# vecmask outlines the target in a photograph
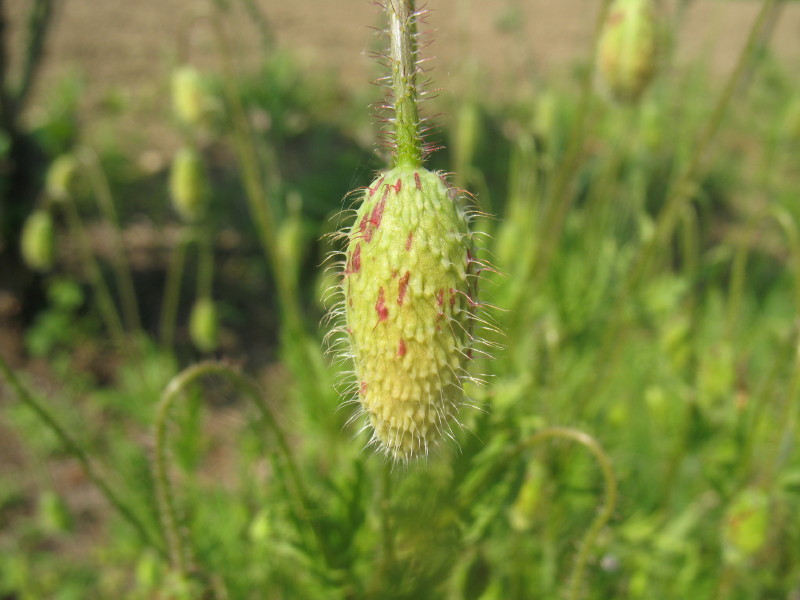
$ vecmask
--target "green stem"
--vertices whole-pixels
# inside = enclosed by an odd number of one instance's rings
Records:
[[[644,273],[655,252],[669,237],[683,209],[693,196],[694,183],[711,142],[714,140],[735,92],[738,91],[737,97],[741,97],[740,80],[754,56],[765,20],[777,0],[764,0],[758,15],[751,28],[747,42],[705,127],[697,140],[691,158],[679,176],[674,181],[667,195],[667,200],[657,219],[656,231],[639,255],[639,259],[630,275],[631,282],[625,288],[630,289]]]
[[[161,341],[164,348],[172,349],[174,341],[175,326],[180,294],[180,288],[185,262],[187,248],[192,240],[192,234],[190,228],[184,227],[181,234],[181,238],[172,253],[166,281],[160,323]]]
[[[567,598],[571,600],[578,600],[581,596],[581,591],[585,568],[589,558],[589,553],[602,529],[606,526],[614,512],[617,501],[617,483],[611,461],[609,457],[595,438],[584,432],[576,429],[563,427],[551,427],[538,432],[517,446],[511,454],[517,454],[530,447],[548,439],[559,438],[576,442],[589,449],[596,459],[601,468],[605,484],[605,491],[602,507],[582,539],[579,545],[570,577]]]
[[[214,264],[213,241],[213,236],[209,227],[204,227],[200,234],[198,275],[197,286],[197,298],[210,299],[212,295]]]
[[[127,259],[121,227],[108,180],[100,165],[99,158],[94,152],[87,148],[83,148],[77,153],[82,163],[87,170],[90,182],[99,208],[105,219],[111,224],[114,231],[114,248],[112,254],[112,262],[119,290],[124,318],[127,325],[132,331],[139,331],[141,326],[135,290],[130,265]]]
[[[591,67],[587,67],[581,82],[580,101],[568,142],[565,156],[556,172],[553,184],[549,187],[544,211],[543,226],[541,230],[542,240],[536,261],[531,264],[532,271],[526,278],[533,276],[540,282],[547,273],[551,259],[561,235],[565,221],[573,200],[573,194],[569,194],[568,190],[582,157],[587,128],[586,124],[593,105],[593,86],[596,61]],[[612,0],[603,0],[594,28],[592,47],[596,51]],[[521,297],[518,301],[525,300]]]
[[[236,153],[242,168],[245,190],[250,210],[255,220],[257,231],[267,259],[274,273],[280,303],[284,313],[289,331],[294,333],[303,331],[302,314],[296,294],[291,282],[291,275],[281,259],[277,242],[277,226],[272,204],[264,186],[257,160],[258,155],[243,103],[237,85],[232,53],[228,39],[223,30],[220,19],[210,19],[214,30],[223,61],[223,86],[226,99],[232,112],[233,138]]]
[[[90,241],[84,225],[73,199],[69,198],[65,203],[67,219],[80,248],[90,281],[94,289],[99,309],[109,332],[119,347],[124,347],[124,327],[108,287],[103,276],[99,265],[93,253]]]
[[[98,489],[106,499],[134,529],[145,544],[153,548],[166,558],[166,553],[162,545],[152,536],[143,523],[112,489],[102,476],[93,467],[88,455],[70,435],[44,403],[33,396],[23,385],[0,353],[0,370],[21,402],[31,409],[45,426],[55,434],[69,454],[79,461],[87,477]]]
[[[395,165],[414,168],[421,166],[423,155],[420,131],[420,120],[418,108],[418,93],[416,77],[418,68],[417,57],[415,0],[386,0],[385,5],[389,19],[391,76],[394,113]]]
[[[207,376],[220,376],[225,378],[241,393],[253,401],[260,414],[272,431],[279,448],[285,459],[289,475],[306,515],[308,515],[308,496],[297,467],[293,460],[286,437],[263,399],[260,391],[248,378],[233,370],[228,365],[212,362],[202,362],[188,368],[174,377],[165,388],[159,403],[155,425],[155,447],[154,472],[159,518],[168,547],[168,554],[171,565],[182,575],[186,575],[192,554],[187,534],[180,528],[173,483],[168,471],[167,456],[167,433],[171,409],[178,396],[188,388],[194,381]],[[314,529],[319,542],[319,533]]]
[[[619,343],[620,333],[629,305],[625,300],[632,297],[635,288],[656,252],[669,238],[682,211],[693,196],[693,184],[698,174],[704,157],[720,126],[743,72],[752,58],[760,30],[766,17],[777,0],[764,0],[759,13],[751,28],[747,42],[706,125],[693,148],[692,154],[686,166],[674,177],[667,193],[665,204],[657,218],[654,233],[644,244],[620,288],[610,319],[600,343],[600,355],[605,357],[606,368],[596,370],[586,383],[585,389],[593,389],[597,394],[598,380],[606,373],[611,371],[610,366],[615,363],[624,344]]]

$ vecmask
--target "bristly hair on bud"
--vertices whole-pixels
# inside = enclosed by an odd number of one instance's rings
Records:
[[[478,281],[489,265],[477,258],[474,236],[468,223],[479,212],[468,207],[469,194],[450,185],[445,175],[427,170],[422,164],[430,148],[423,143],[424,131],[418,110],[419,97],[418,22],[427,12],[415,9],[413,0],[386,0],[381,6],[387,12],[390,49],[386,58],[391,88],[386,107],[393,110],[394,117],[385,119],[394,148],[394,166],[378,174],[370,186],[353,192],[360,201],[351,223],[335,235],[346,243],[346,249],[333,255],[340,278],[334,291],[339,300],[327,317],[336,324],[327,336],[328,348],[345,363],[352,363],[344,392],[359,409],[353,418],[365,417],[363,429],[373,432],[369,443],[394,460],[405,462],[428,454],[431,448],[447,437],[455,440],[453,426],[459,426],[458,413],[466,403],[465,384],[482,382],[468,372],[475,352],[486,355],[488,346],[478,333],[481,327],[489,327],[478,298]]]

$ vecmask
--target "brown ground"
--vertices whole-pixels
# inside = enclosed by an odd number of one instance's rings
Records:
[[[58,7],[46,60],[34,100],[34,107],[46,105],[55,83],[71,70],[84,74],[87,83],[83,115],[86,122],[112,99],[123,104],[125,116],[119,135],[135,135],[143,147],[168,148],[171,134],[166,126],[168,73],[177,56],[187,24],[209,7],[199,0],[138,0],[132,4],[120,0],[61,0]],[[577,59],[586,56],[598,0],[429,0],[429,26],[437,32],[430,54],[435,56],[436,82],[449,93],[458,93],[458,76],[467,60],[477,62],[485,90],[505,96],[530,89],[534,73],[559,74]],[[376,43],[370,27],[380,24],[380,11],[367,0],[255,0],[267,17],[279,45],[293,49],[306,69],[333,73],[345,88],[363,86],[375,76],[375,64],[366,51]],[[682,30],[678,57],[683,62],[707,61],[715,74],[723,75],[732,68],[759,4],[752,0],[695,0]],[[788,3],[773,41],[779,57],[791,64],[800,62],[800,4]],[[243,62],[256,55],[258,30],[240,9],[231,26],[239,45],[238,55]],[[200,24],[192,29],[191,58],[194,63],[208,63],[215,51],[208,26]],[[10,0],[12,31],[18,34],[29,0]],[[28,112],[35,121],[36,109]],[[676,0],[661,0],[669,6]]]

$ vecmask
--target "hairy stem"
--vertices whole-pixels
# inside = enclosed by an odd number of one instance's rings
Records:
[[[394,112],[394,134],[396,146],[395,155],[395,166],[421,167],[423,157],[418,106],[417,69],[416,17],[414,0],[386,0],[385,6],[389,17],[391,75]]]
[[[180,526],[173,481],[169,474],[167,455],[167,436],[171,409],[175,401],[192,383],[201,378],[209,376],[219,376],[225,378],[241,393],[253,401],[258,411],[271,430],[285,460],[290,478],[301,503],[304,514],[308,516],[308,496],[297,467],[292,457],[286,437],[265,402],[257,386],[247,378],[224,364],[213,362],[202,362],[186,369],[173,378],[165,388],[159,403],[154,432],[155,442],[154,474],[159,518],[164,536],[167,541],[169,559],[172,566],[183,575],[187,575],[192,553],[186,532]]]
[[[25,388],[0,353],[0,370],[21,402],[29,407],[44,425],[54,433],[68,453],[74,457],[81,465],[88,479],[94,484],[107,500],[133,528],[144,543],[159,552],[163,556],[167,556],[164,548],[151,534],[143,522],[122,500],[93,466],[86,452],[70,435],[44,403],[35,397]]]
[[[608,523],[615,509],[617,500],[617,483],[611,461],[609,457],[595,438],[584,432],[576,429],[563,427],[551,427],[538,432],[519,445],[515,451],[516,453],[548,439],[558,438],[570,440],[579,443],[591,451],[600,466],[604,480],[605,489],[603,502],[599,512],[580,542],[570,577],[567,598],[571,600],[580,600],[585,568],[589,558],[589,553],[603,527]]]

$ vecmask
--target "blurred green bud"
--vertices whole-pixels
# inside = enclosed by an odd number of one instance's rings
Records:
[[[185,221],[192,222],[197,221],[204,215],[209,191],[206,172],[200,154],[194,149],[190,147],[184,147],[177,152],[174,158],[170,173],[169,186],[170,193],[174,208]]]
[[[615,99],[627,102],[635,102],[644,91],[655,73],[657,48],[657,37],[654,6],[651,0],[615,0],[611,6],[601,35],[598,51],[598,69],[605,85]]]
[[[36,209],[29,216],[23,226],[21,241],[21,254],[26,265],[33,270],[44,272],[50,270],[53,266],[55,254],[55,230],[52,218],[49,212],[44,209]]]
[[[216,349],[218,345],[218,337],[219,329],[217,312],[214,302],[209,298],[200,298],[195,303],[190,316],[190,321],[189,325],[190,337],[193,343],[198,350],[205,353],[210,352]]]
[[[209,100],[204,81],[199,71],[187,64],[176,68],[172,75],[172,101],[174,113],[180,122],[189,126],[198,126],[204,122],[208,113],[209,105]]]
[[[39,521],[43,530],[48,533],[64,533],[72,530],[74,521],[70,509],[59,495],[52,491],[44,491],[39,498],[38,511]]]
[[[728,562],[739,562],[754,557],[764,546],[767,539],[770,513],[769,498],[765,492],[755,487],[744,488],[731,502],[722,523],[722,532],[723,550],[725,558]]]
[[[71,189],[78,167],[78,160],[71,154],[63,154],[55,159],[51,164],[46,176],[45,188],[48,196],[52,201],[62,202],[68,199],[71,195]]]

